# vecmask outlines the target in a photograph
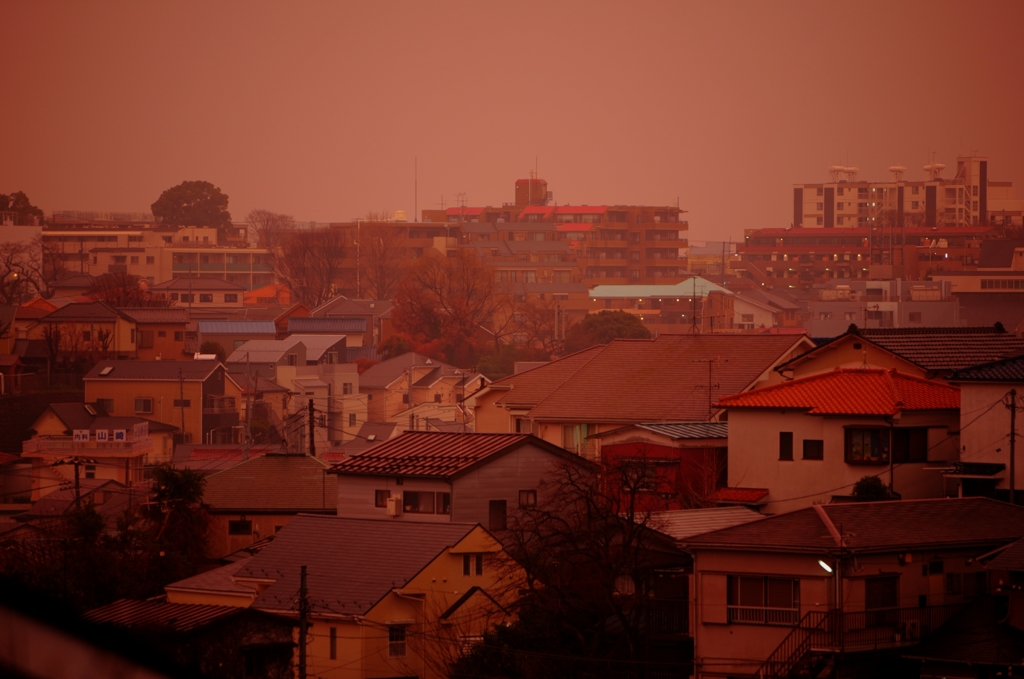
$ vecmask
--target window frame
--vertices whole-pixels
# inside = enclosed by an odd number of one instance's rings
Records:
[[[854,465],[888,465],[891,452],[890,428],[865,425],[844,427],[844,463]],[[863,453],[865,441],[855,439],[860,438],[869,433],[872,438],[867,442],[870,446],[870,456],[865,457]],[[854,455],[859,446],[861,453]],[[878,454],[873,453],[877,450]]]
[[[433,491],[404,490],[402,494],[403,508],[403,513],[420,514],[436,514],[435,499],[435,495]],[[424,506],[421,501],[429,497],[430,505],[430,510],[421,509]],[[410,503],[410,498],[414,496],[417,501],[414,503]]]
[[[144,414],[153,414],[153,397],[134,397],[134,412]],[[148,402],[148,409],[145,408],[144,402]],[[143,406],[140,410],[140,402],[143,402]]]
[[[794,436],[792,431],[779,431],[779,461],[794,461]]]
[[[784,577],[773,575],[747,574],[728,574],[727,579],[727,624],[740,624],[774,626],[795,626],[799,623],[801,616],[800,578]],[[772,589],[773,582],[777,588],[782,582],[789,586],[789,606],[770,606],[773,597],[781,592]],[[760,588],[759,602],[744,601],[745,597]]]
[[[388,657],[395,658],[407,656],[407,636],[406,625],[388,625]]]
[[[802,460],[823,461],[824,457],[824,443],[823,439],[803,439],[802,451],[803,453]],[[814,449],[817,449],[816,453]]]

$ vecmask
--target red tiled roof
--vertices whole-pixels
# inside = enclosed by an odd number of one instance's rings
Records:
[[[519,380],[532,373],[542,381],[547,377],[546,394],[528,414],[535,420],[592,422],[641,422],[694,421],[706,419],[709,414],[708,382],[711,361],[711,380],[715,385],[713,395],[737,393],[747,389],[764,373],[809,343],[803,336],[765,335],[666,335],[650,340],[615,340],[590,354],[588,360],[574,359],[579,364],[576,370],[562,370],[557,364],[575,358],[571,357],[495,383],[509,382],[515,386],[504,402],[524,402],[515,396]]]
[[[465,471],[488,458],[504,453],[524,444],[530,443],[554,453],[575,456],[528,434],[501,434],[434,432],[415,431],[408,432],[351,457],[333,466],[330,472],[341,474],[396,475],[426,477],[450,477]]]
[[[718,489],[712,498],[714,502],[737,504],[754,504],[759,502],[768,495],[769,489],[751,488],[729,487]]]
[[[840,369],[721,398],[718,405],[725,408],[778,409],[791,409],[806,410],[809,414],[828,415],[893,415],[903,411],[955,410],[960,408],[959,388],[889,370],[873,369]]]

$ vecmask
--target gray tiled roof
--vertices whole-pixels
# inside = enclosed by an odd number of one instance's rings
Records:
[[[205,381],[222,365],[217,360],[185,361],[102,360],[97,363],[83,379],[112,381],[127,380],[166,380]],[[113,368],[105,375],[100,374],[107,368]]]
[[[245,335],[258,334],[275,335],[276,331],[275,323],[269,320],[198,320],[198,333],[215,335],[224,334],[234,334]]]
[[[123,307],[119,310],[138,323],[187,323],[189,319],[189,312],[187,308],[181,307]]]
[[[955,382],[1024,382],[1024,355],[968,367],[955,372],[949,379]]]
[[[382,519],[357,519],[327,516],[299,515],[277,533],[275,540],[250,559],[235,577],[269,579],[274,581],[253,604],[254,608],[273,611],[296,611],[301,566],[307,566],[307,584],[313,613],[331,613],[345,615],[362,615],[393,588],[401,587],[447,548],[456,544],[475,528],[476,524],[407,522]]]
[[[360,388],[383,388],[389,385],[404,375],[407,369],[413,366],[424,366],[429,365],[449,367],[454,373],[455,367],[412,352],[408,352],[377,364],[365,371],[360,377]]]
[[[683,439],[728,438],[728,422],[670,422],[668,423],[643,423],[635,425],[639,428],[654,432],[676,440]]]
[[[327,317],[290,317],[288,321],[288,333],[317,333],[340,334],[365,333],[367,329],[367,322],[365,318]]]

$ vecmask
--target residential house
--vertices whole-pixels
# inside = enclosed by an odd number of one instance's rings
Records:
[[[646,478],[638,499],[644,511],[660,511],[707,506],[713,502],[719,488],[726,486],[728,453],[728,422],[639,423],[593,435],[600,440],[601,462],[603,468],[634,465]]]
[[[276,331],[276,338],[283,339],[288,336],[288,324],[291,317],[307,317],[311,314],[309,308],[304,304],[300,302],[287,307],[281,312],[279,307],[278,312],[273,318]]]
[[[958,459],[960,395],[959,388],[890,370],[872,369],[840,369],[720,398],[717,406],[726,411],[729,423],[728,486],[767,489],[765,511],[772,514],[827,501],[835,495],[848,495],[857,481],[866,476],[878,476],[898,495],[908,498],[942,497],[942,478],[927,466]]]
[[[84,379],[86,402],[95,402],[109,414],[122,417],[141,416],[180,428],[181,442],[197,442],[230,443],[238,440],[240,426],[239,415],[241,388],[227,373],[226,368],[217,360],[169,361],[119,361],[105,360],[97,363]]]
[[[220,278],[204,277],[173,278],[153,285],[149,288],[158,297],[169,300],[177,305],[199,312],[204,310],[243,307],[245,289],[244,285]]]
[[[363,338],[362,346],[370,345],[375,347],[388,338],[392,333],[390,316],[393,305],[389,300],[355,300],[342,296],[338,296],[322,304],[318,307],[310,311],[309,315],[313,317],[336,318],[363,318],[366,322],[366,328]],[[352,343],[348,346],[357,346]]]
[[[272,321],[264,320],[199,320],[197,325],[199,346],[205,343],[210,342],[218,344],[225,350],[225,354],[229,355],[247,342],[255,340],[272,341],[276,335],[276,330]]]
[[[961,451],[959,459],[965,466],[946,470],[945,475],[956,487],[952,489],[953,494],[994,496],[1003,499],[1010,499],[1012,488],[1018,503],[1024,502],[1024,456],[1021,452],[1024,442],[1021,432],[1024,424],[1024,355],[957,370],[950,377],[950,382],[959,386],[961,394],[960,439]],[[1016,446],[1010,447],[1011,423],[1016,423]],[[1010,409],[1015,396],[1016,422]],[[1009,457],[1017,447],[1017,461]],[[1011,469],[1015,478],[1009,478]]]
[[[290,389],[258,374],[250,376],[248,372],[231,370],[236,366],[229,366],[229,375],[240,387],[242,391],[242,408],[240,416],[248,429],[253,441],[257,443],[277,443],[283,440],[283,422],[290,412],[290,405],[292,398]]]
[[[600,440],[592,435],[638,423],[689,422],[711,419],[715,411],[713,404],[718,395],[736,393],[783,380],[773,369],[814,346],[805,335],[680,334],[659,336],[652,340],[616,340],[496,381],[472,395],[467,404],[474,412],[475,429],[479,432],[526,432],[597,461]]]
[[[206,476],[234,467],[244,461],[263,455],[284,452],[284,447],[278,443],[268,443],[251,442],[247,443],[213,444],[188,443],[176,445],[172,466],[178,469],[190,469]]]
[[[305,366],[307,362],[305,345],[299,340],[258,339],[244,342],[228,354],[226,361],[228,368],[234,372],[243,372],[250,375],[254,378],[258,376],[276,382],[279,367],[288,366]]]
[[[385,518],[408,522],[478,522],[494,530],[504,530],[508,511],[543,503],[563,465],[573,465],[585,472],[596,472],[597,467],[556,446],[526,434],[496,434],[429,432],[416,431],[403,434],[334,465],[329,473],[338,475],[338,516]]]
[[[963,368],[1024,353],[1024,339],[1006,332],[1001,326],[983,327],[896,329],[863,329],[851,325],[847,332],[800,355],[776,369],[787,378],[797,378],[837,368],[871,367],[888,369],[895,368],[901,372],[931,379],[948,380],[950,374]]]
[[[852,665],[859,665],[862,677],[897,671],[894,658],[878,651],[906,649],[905,654],[959,612],[967,602],[990,591],[982,557],[1024,536],[1024,509],[985,498],[964,498],[819,505],[692,537],[682,542],[694,558],[694,585],[691,589],[696,677],[762,676],[785,677],[796,669],[815,677],[832,661],[832,671],[847,677]]]
[[[286,337],[286,341],[297,341],[302,342],[306,349],[306,365],[329,364],[345,363],[347,355],[347,339],[346,335],[292,334]]]
[[[367,329],[366,319],[359,317],[354,318],[342,317],[304,317],[290,316],[287,321],[287,331],[289,335],[342,335],[346,337],[347,345],[355,347],[362,346]]]
[[[124,635],[126,630],[137,643],[141,642],[164,657],[171,658],[185,670],[210,679],[234,679],[238,677],[284,677],[293,674],[293,620],[253,609],[213,605],[179,604],[150,599],[145,601],[122,599],[86,612],[82,617],[87,621]]]
[[[28,332],[28,339],[45,339],[48,333],[54,333],[52,341],[60,354],[67,356],[104,356],[121,359],[135,358],[137,353],[136,336],[136,323],[130,316],[102,301],[87,303],[72,303],[53,311],[40,319]]]
[[[863,329],[902,329],[950,327],[960,326],[959,303],[951,294],[949,282],[885,280],[853,280],[843,283],[833,282],[815,286],[816,299],[810,301],[808,319],[804,325],[813,337],[829,337],[839,335],[852,323]]]
[[[207,477],[203,500],[211,516],[209,554],[218,558],[246,547],[266,536],[275,534],[299,513],[321,514],[336,514],[337,476],[327,474],[329,465],[308,455],[267,453],[244,461]]]
[[[222,603],[298,618],[300,576],[305,570],[311,623],[307,640],[307,663],[318,675],[344,679],[411,676],[434,679],[446,676],[449,662],[488,629],[508,619],[505,611],[520,585],[518,574],[497,540],[477,524],[428,524],[397,521],[299,515],[254,556],[166,587],[169,603]]]
[[[465,398],[487,384],[487,378],[470,370],[464,370],[428,357],[409,352],[372,366],[360,375],[359,392],[367,397],[368,420],[376,422],[399,421],[410,406],[423,403],[458,404]]]
[[[119,310],[134,320],[136,327],[136,348],[137,358],[141,360],[185,360],[185,339],[189,318],[188,309],[177,307],[166,308],[154,307],[126,307]]]
[[[400,435],[403,431],[397,423],[391,422],[384,423],[370,422],[364,422],[359,428],[354,438],[333,446],[320,457],[325,461],[331,463],[341,462],[351,456],[360,454],[371,448]]]
[[[110,535],[118,534],[119,524],[126,512],[150,502],[151,493],[147,485],[135,483],[131,487],[109,478],[80,478],[77,488],[71,481],[63,481],[58,487],[33,503],[27,511],[15,515],[11,518],[23,527],[22,535],[57,537],[63,537],[64,519],[77,506],[91,506],[102,520],[104,529]]]
[[[734,302],[734,292],[699,276],[693,276],[684,281],[668,285],[597,285],[588,292],[592,302],[591,313],[613,309],[626,311],[638,315],[645,324],[664,332],[686,332],[681,326],[695,328],[700,332],[720,332],[733,330],[736,317]]]
[[[143,481],[143,468],[145,464],[170,458],[169,437],[174,428],[154,422],[154,437],[149,431],[150,421],[134,416],[107,416],[101,406],[84,403],[64,403],[50,405],[32,426],[33,437],[22,444],[22,459],[32,461],[32,500],[37,500],[67,482],[84,479],[113,479],[127,486]]]

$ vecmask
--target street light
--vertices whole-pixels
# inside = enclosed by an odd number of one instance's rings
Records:
[[[819,559],[817,563],[823,569],[828,573],[833,573],[833,568],[827,563],[823,559]]]

